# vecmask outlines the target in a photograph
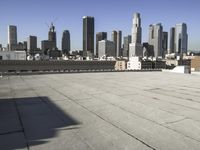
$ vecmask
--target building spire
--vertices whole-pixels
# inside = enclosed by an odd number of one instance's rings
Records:
[[[50,31],[53,32],[55,32],[55,26],[53,24],[53,22],[52,22],[50,27]]]

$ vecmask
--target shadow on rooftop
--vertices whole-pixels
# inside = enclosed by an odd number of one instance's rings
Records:
[[[36,145],[44,144],[48,142],[51,142],[50,139],[58,136],[59,132],[64,132],[68,130],[73,130],[78,128],[79,122],[71,116],[63,111],[63,110],[54,103],[47,97],[30,97],[28,98],[6,99],[0,99],[0,149],[4,150],[8,150],[19,149],[24,148],[25,149],[30,147]]]

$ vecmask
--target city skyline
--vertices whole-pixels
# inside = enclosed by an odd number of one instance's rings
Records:
[[[95,1],[87,0],[83,2],[79,0],[67,2],[61,1],[55,5],[54,5],[47,1],[31,1],[27,2],[22,0],[18,3],[10,1],[3,1],[1,5],[5,6],[0,10],[0,42],[5,47],[7,44],[7,29],[8,25],[16,25],[17,27],[18,42],[26,40],[29,35],[33,35],[38,37],[38,47],[40,47],[40,41],[47,39],[48,35],[48,29],[44,22],[49,24],[57,18],[59,18],[54,23],[56,28],[57,36],[57,44],[59,49],[61,49],[61,38],[64,30],[69,30],[71,34],[71,49],[73,50],[77,49],[82,50],[82,17],[87,15],[95,17],[95,33],[104,31],[108,33],[108,40],[111,40],[111,32],[114,30],[122,30],[122,37],[131,34],[132,18],[133,13],[138,12],[141,14],[142,22],[142,42],[148,42],[148,28],[150,24],[162,23],[163,27],[163,30],[169,32],[171,27],[179,23],[185,22],[188,27],[188,50],[200,50],[200,46],[199,42],[200,36],[200,32],[197,27],[200,25],[200,21],[196,20],[199,11],[198,7],[200,2],[194,1],[193,3],[185,1],[174,1],[160,2],[156,0],[151,2],[139,1],[133,1],[129,0],[124,3],[123,1],[110,1],[107,3]],[[28,6],[36,7],[38,8],[33,11],[27,8]],[[161,13],[159,6],[164,8]],[[44,5],[49,9],[44,9]],[[115,2],[115,6],[111,4]],[[99,12],[103,7],[103,11]],[[68,6],[65,9],[64,6]]]

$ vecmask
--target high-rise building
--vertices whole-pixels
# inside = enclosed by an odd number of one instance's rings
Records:
[[[27,50],[27,41],[23,41],[24,49],[26,52]]]
[[[116,52],[117,50],[117,55],[115,56],[119,57],[123,55],[122,46],[122,31],[117,31],[117,47]]]
[[[83,19],[83,52],[84,57],[88,55],[89,52],[91,54],[94,55],[94,17],[86,16],[84,16]]]
[[[8,49],[11,50],[15,50],[15,49],[17,46],[17,26],[11,25],[9,25],[8,28]]]
[[[98,43],[99,49],[98,47],[99,51],[99,58],[101,58],[103,56],[111,56],[115,57],[115,43],[112,41],[106,40],[103,40],[99,41],[99,45]]]
[[[62,50],[63,54],[69,54],[70,50],[70,32],[68,30],[64,30],[63,32],[62,41]]]
[[[48,40],[45,40],[41,41],[41,48],[45,55],[49,54],[48,53],[48,51],[52,50],[54,45],[53,46],[53,42]]]
[[[54,50],[57,49],[57,43],[56,34],[55,27],[52,22],[51,25],[48,35],[48,40],[52,42],[52,45]]]
[[[129,51],[129,45],[131,42],[131,35],[126,36],[124,38],[123,51],[123,57],[128,57]]]
[[[133,18],[132,33],[132,42],[130,43],[129,52],[129,58],[135,56],[142,56],[143,52],[143,47],[141,43],[142,34],[141,21],[140,14],[138,13],[134,13]]]
[[[170,54],[171,53],[175,53],[175,29],[173,26],[170,30],[170,46],[168,54],[169,53]]]
[[[37,50],[37,37],[35,36],[29,36],[27,42],[27,47],[28,53],[33,53],[33,51]]]
[[[132,33],[132,43],[141,43],[142,34],[141,21],[140,14],[139,13],[135,13],[133,16],[133,20]]]
[[[169,53],[167,52],[168,48],[168,32],[163,32],[162,35],[162,47],[163,51],[162,55],[164,58],[165,54]]]
[[[114,42],[115,48],[114,47],[115,51],[115,55],[114,55],[116,58],[117,54],[117,31],[113,30],[115,31],[112,31],[112,33],[111,37],[113,42]]]
[[[175,52],[180,54],[187,53],[188,43],[188,38],[187,29],[187,25],[184,23],[180,23],[182,24],[176,24],[175,29]]]
[[[155,57],[162,57],[163,51],[162,46],[163,28],[161,24],[162,23],[157,23],[159,24],[150,25],[149,28],[149,44],[153,46],[154,56]]]
[[[107,38],[107,32],[100,32],[96,33],[96,56],[99,57],[98,54],[99,53],[98,46],[99,41],[104,40],[108,39]]]

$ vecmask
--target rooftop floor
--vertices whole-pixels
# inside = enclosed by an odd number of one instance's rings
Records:
[[[200,76],[195,74],[191,75],[156,72],[119,72],[117,73],[87,73],[40,75],[18,76],[12,76],[0,78],[0,149],[5,150],[19,149],[42,150],[127,150],[147,150],[151,149],[162,150],[200,150]]]

